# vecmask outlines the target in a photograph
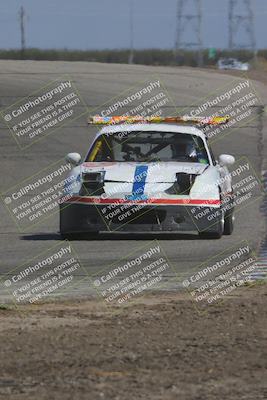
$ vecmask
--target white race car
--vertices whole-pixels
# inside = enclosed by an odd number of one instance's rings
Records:
[[[170,118],[161,119],[160,123],[153,123],[153,120],[130,119],[138,123],[117,124],[105,126],[98,132],[84,160],[78,153],[69,153],[65,159],[74,166],[65,181],[64,195],[60,201],[60,232],[64,238],[80,233],[97,233],[101,231],[152,232],[197,232],[202,236],[219,239],[223,234],[230,235],[233,230],[233,195],[231,179],[227,166],[235,162],[234,156],[222,154],[216,162],[204,133],[187,118]],[[181,123],[167,123],[172,119]]]
[[[225,58],[223,59],[219,59],[217,65],[219,70],[236,70],[247,71],[251,68],[250,67],[249,63],[242,62],[237,60],[238,59],[230,58]]]

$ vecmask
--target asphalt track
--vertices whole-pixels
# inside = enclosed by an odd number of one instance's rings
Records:
[[[1,118],[1,192],[5,192],[11,186],[16,184],[65,156],[69,151],[76,151],[84,155],[97,128],[86,126],[86,116],[120,93],[144,81],[148,82],[156,76],[163,82],[176,107],[185,110],[192,104],[221,88],[231,85],[233,77],[225,74],[188,68],[171,68],[73,62],[0,61],[0,101],[1,111],[15,102],[24,98],[48,83],[67,74],[71,77],[84,101],[82,116],[52,134],[37,144],[23,150],[19,149]],[[105,234],[94,240],[73,241],[72,243],[87,274],[91,275],[101,268],[107,268],[122,258],[129,259],[129,253],[141,254],[139,247],[148,248],[152,240],[157,239],[165,252],[171,265],[179,276],[185,277],[200,264],[244,240],[248,241],[252,249],[257,250],[264,233],[264,220],[260,212],[261,199],[257,199],[237,212],[234,235],[217,240],[202,240],[196,235],[147,235]],[[61,240],[58,234],[58,215],[49,218],[29,231],[19,231],[1,201],[1,223],[0,238],[1,242],[0,277],[5,279],[14,268],[57,244]],[[237,159],[245,154],[259,175],[262,169],[263,149],[263,138],[266,133],[266,119],[262,108],[267,102],[266,90],[263,84],[254,81],[255,88],[261,99],[256,106],[256,117],[241,128],[233,129],[231,133],[214,141],[213,147],[215,154],[226,153],[233,154]],[[94,293],[87,280],[66,293],[76,296]],[[176,287],[171,281],[174,274],[168,273],[165,277],[165,289]],[[0,301],[7,298],[7,294],[1,285]],[[172,112],[174,108],[170,108],[166,113]]]

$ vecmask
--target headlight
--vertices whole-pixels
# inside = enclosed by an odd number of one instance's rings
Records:
[[[104,182],[104,177],[105,173],[106,172],[103,171],[99,172],[86,172],[82,173],[81,178],[82,187],[80,193],[82,195],[95,195],[97,196],[103,194],[104,192],[103,186]]]
[[[99,183],[104,181],[104,171],[102,172],[97,172],[95,173],[91,172],[87,173],[82,173],[82,183]]]

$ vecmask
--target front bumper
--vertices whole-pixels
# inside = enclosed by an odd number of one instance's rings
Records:
[[[199,232],[207,230],[211,231],[216,230],[221,217],[220,206],[211,208],[206,206],[201,207],[192,205],[147,205],[134,203],[116,205],[118,204],[88,204],[68,203],[68,202],[60,204],[60,232],[64,234],[71,233],[110,232],[114,231],[123,232],[188,232],[197,231]]]

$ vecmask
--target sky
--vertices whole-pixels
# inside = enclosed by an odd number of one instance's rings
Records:
[[[177,0],[0,0],[0,49],[20,48],[19,7],[24,6],[27,16],[25,20],[26,30],[26,47],[49,48],[88,49],[101,49],[130,48],[130,2],[133,1],[134,47],[138,49],[147,48],[173,48],[175,41],[177,5]],[[228,0],[202,0],[203,18],[203,47],[228,48]],[[267,48],[267,0],[251,0],[255,18],[255,31],[257,48]],[[245,30],[238,32],[238,42],[244,44],[248,41]],[[194,0],[185,0],[185,13],[192,13]],[[186,29],[184,39],[191,42],[194,38],[191,29]],[[237,0],[239,4],[238,9],[239,13],[244,13],[243,0]]]

